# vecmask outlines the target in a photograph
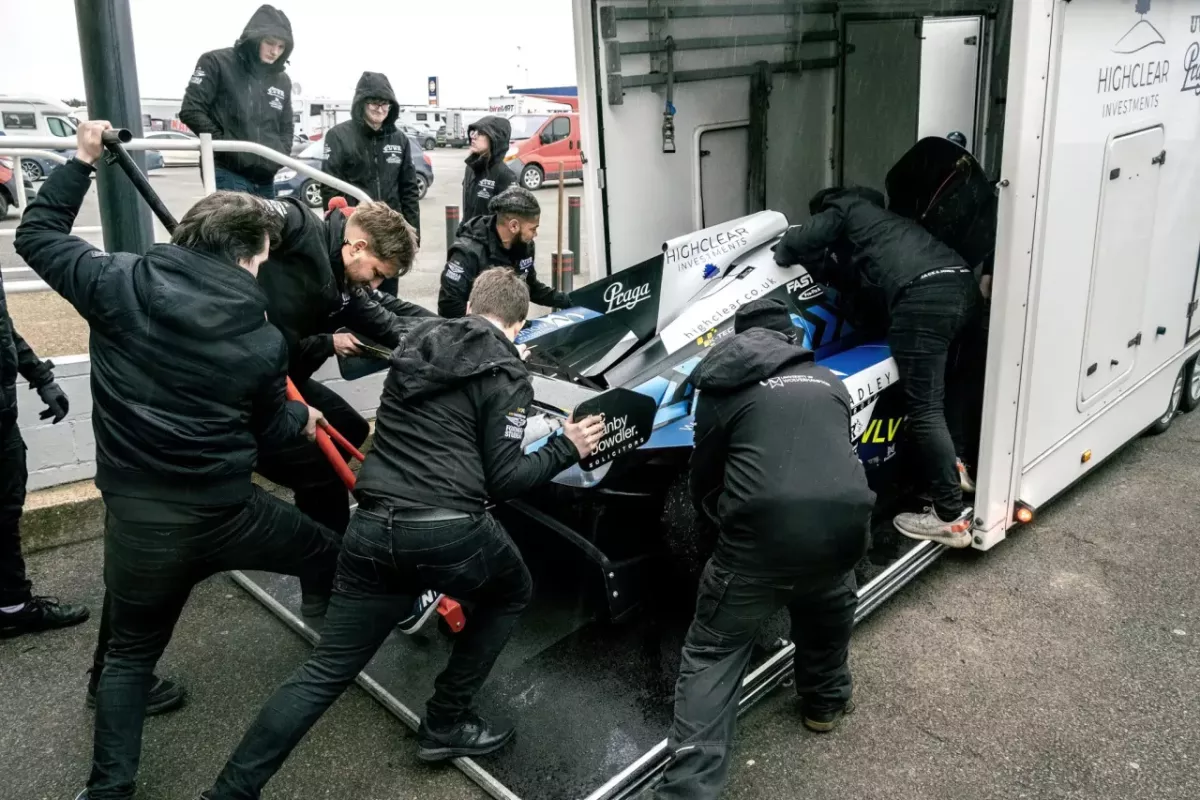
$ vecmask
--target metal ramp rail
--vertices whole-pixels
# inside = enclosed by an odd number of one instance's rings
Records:
[[[583,573],[565,566],[573,557],[565,540],[555,540],[558,552],[542,537],[521,547],[539,584],[534,603],[527,611],[479,698],[484,710],[513,712],[520,724],[515,745],[481,762],[461,757],[452,763],[496,800],[625,800],[651,785],[669,761],[667,731],[682,635],[690,618],[690,607],[670,618],[637,617],[630,624],[612,625],[601,621],[586,602]],[[418,708],[429,693],[449,647],[448,636],[422,640],[393,633],[356,682],[412,730],[419,724]],[[195,141],[132,140],[124,146],[131,150],[200,150],[205,194],[214,192],[213,152],[254,152],[365,201],[371,198],[360,190],[292,158],[252,143],[213,140],[205,134]],[[909,548],[861,586],[855,623],[860,622],[944,553],[943,546],[924,541]],[[230,578],[300,635],[312,642],[319,638],[319,620],[312,623],[299,616],[299,585],[294,579],[269,573],[234,571]],[[791,677],[796,647],[778,637],[772,646],[762,650],[752,671],[747,676],[739,713],[745,713]],[[11,138],[0,143],[0,155],[38,154],[62,163],[61,138]],[[4,288],[11,293],[49,291],[45,283],[35,280],[8,282]],[[527,536],[527,523],[508,526],[518,543]],[[99,225],[75,228],[76,235],[101,231]],[[519,515],[517,506],[501,510]]]

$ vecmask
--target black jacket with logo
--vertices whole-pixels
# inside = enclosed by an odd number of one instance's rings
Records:
[[[476,218],[460,227],[456,238],[449,250],[447,264],[442,275],[438,303],[438,314],[446,318],[465,317],[467,303],[475,279],[482,272],[491,267],[506,266],[517,272],[527,282],[532,303],[557,309],[570,307],[571,301],[568,293],[555,290],[538,279],[535,268],[535,248],[533,243],[515,244],[511,248],[505,249],[496,230],[497,218],[494,214]]]
[[[524,455],[522,444],[533,391],[526,368],[515,347],[494,324],[473,315],[462,319],[425,321],[412,330],[394,352],[377,414],[374,445],[358,476],[355,494],[375,496],[403,506],[427,506],[473,513],[483,512],[488,498],[498,502],[512,498],[548,481],[580,458],[574,446],[565,436],[555,435],[538,451]]]
[[[296,198],[288,197],[270,202],[285,220],[279,244],[271,249],[270,258],[259,268],[258,283],[266,294],[269,319],[283,332],[289,348],[289,375],[298,382],[307,379],[327,360],[334,355],[333,333],[343,326],[389,348],[394,348],[399,342],[402,332],[412,325],[411,317],[432,317],[433,313],[418,305],[372,290],[348,285],[341,253],[349,209],[336,211],[322,222]]]
[[[259,143],[286,155],[291,153],[294,125],[291,99],[292,83],[285,71],[294,43],[289,20],[283,12],[269,5],[261,5],[253,15],[234,46],[202,53],[185,92],[179,117],[194,133],[211,133],[214,139],[237,140]],[[270,184],[280,167],[276,162],[256,155],[235,153],[215,153],[214,163],[259,184]],[[285,50],[273,65],[261,63],[258,44],[266,37],[277,37],[286,43]]]
[[[102,491],[127,497],[201,505],[231,505],[248,496],[259,445],[285,445],[301,434],[308,416],[303,404],[286,401],[286,347],[280,332],[266,320],[266,298],[246,269],[206,254],[168,244],[153,245],[143,257],[125,253],[108,254],[69,234],[90,185],[92,168],[75,159],[53,172],[24,215],[15,237],[16,251],[41,278],[73,305],[90,326],[91,385],[97,464],[96,484]]]
[[[775,332],[757,327],[717,344],[698,366],[694,450],[691,457],[690,492],[696,508],[715,517],[720,529],[714,558],[720,566],[736,573],[764,577],[823,575],[849,570],[865,553],[871,513],[875,499],[851,441],[852,400],[844,384],[830,371],[815,364],[812,353]]]
[[[325,136],[323,171],[354,185],[402,214],[419,235],[420,229],[419,191],[415,170],[411,158],[411,143],[406,134],[394,126],[400,110],[389,80],[382,73],[364,72],[357,84],[350,119],[333,127]],[[390,110],[379,130],[372,129],[365,121],[365,105],[368,98],[386,99],[391,103]],[[325,205],[341,192],[323,185],[322,194]],[[357,205],[356,198],[346,196],[349,206]]]
[[[463,182],[463,195],[461,217],[462,226],[476,217],[489,214],[489,201],[515,183],[515,176],[503,160],[510,146],[511,126],[509,120],[503,117],[488,115],[468,126],[468,132],[477,131],[488,136],[490,147],[486,158],[473,153],[465,159],[466,167]]]
[[[0,279],[0,426],[12,423],[17,415],[16,381],[18,373],[27,380],[32,389],[38,389],[54,380],[52,361],[40,361],[32,349],[17,332],[8,314],[2,279]]]
[[[851,288],[867,293],[890,309],[904,288],[919,276],[937,269],[963,267],[966,262],[959,254],[936,238],[918,223],[885,209],[883,195],[869,188],[850,188],[826,195],[821,209],[806,223],[790,227],[775,249],[775,261],[782,265],[803,264],[816,280],[839,289]],[[827,251],[836,255],[827,259]]]

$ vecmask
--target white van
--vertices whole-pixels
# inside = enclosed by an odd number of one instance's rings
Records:
[[[43,98],[14,96],[0,94],[0,132],[9,136],[53,136],[73,139],[78,122],[71,107]]]

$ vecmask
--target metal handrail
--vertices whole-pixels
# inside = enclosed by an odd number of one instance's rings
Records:
[[[134,139],[123,145],[127,150],[136,151],[152,150],[159,151],[200,151],[202,160],[216,152],[231,152],[257,155],[296,171],[357,199],[361,202],[369,202],[372,198],[358,187],[327,174],[300,161],[257,143],[234,140],[212,140],[209,134],[202,134],[197,140],[148,139]],[[61,137],[3,137],[7,140],[0,144],[0,153],[5,153],[9,150],[32,151],[44,151],[48,149],[62,149],[65,140]],[[211,193],[208,185],[212,170],[205,170],[206,192]]]
[[[370,202],[372,198],[359,188],[260,144],[235,140],[213,140],[210,134],[201,134],[197,140],[134,139],[123,145],[126,150],[155,150],[200,151],[205,194],[211,194],[215,189],[214,152],[234,152],[258,155],[327,185],[362,202]],[[69,159],[54,150],[62,150],[65,143],[76,144],[72,139],[64,137],[1,137],[0,142],[0,155],[10,155],[16,158],[15,168],[19,170],[21,154],[44,156],[59,163],[66,163]],[[51,291],[50,287],[41,280],[11,281],[5,284],[6,292],[13,294]],[[22,214],[27,204],[23,179],[18,177],[18,201]],[[73,233],[93,233],[101,230],[96,225],[73,229]]]

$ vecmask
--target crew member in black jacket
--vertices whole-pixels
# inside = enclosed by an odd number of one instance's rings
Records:
[[[790,227],[775,250],[775,261],[781,265],[804,264],[818,281],[840,287],[852,286],[890,317],[886,339],[899,369],[907,404],[910,444],[933,502],[924,513],[902,513],[895,518],[895,527],[904,535],[961,548],[970,546],[973,509],[964,502],[964,493],[974,489],[963,462],[956,457],[956,440],[963,436],[947,424],[946,406],[959,407],[957,398],[946,399],[947,391],[960,392],[963,384],[947,369],[952,349],[975,322],[982,305],[980,290],[964,258],[916,222],[884,209],[883,195],[869,188],[830,189],[821,190],[810,202],[811,221]]]
[[[522,452],[527,413],[534,396],[528,374],[513,340],[524,324],[529,302],[527,287],[508,270],[492,270],[479,277],[470,300],[472,315],[459,320],[422,322],[393,354],[378,413],[375,444],[361,470],[356,490],[360,503],[343,544],[333,595],[319,642],[308,662],[277,690],[251,726],[207,796],[208,800],[255,799],[301,739],[367,664],[399,618],[408,611],[417,587],[433,586],[471,605],[470,622],[457,636],[449,662],[438,678],[418,734],[419,756],[425,762],[480,755],[499,749],[512,737],[513,728],[492,726],[471,710],[472,699],[485,680],[531,595],[531,578],[518,550],[502,526],[486,511],[486,500],[502,501],[537,487],[593,450],[604,430],[599,416],[568,423],[543,447],[530,455]]]
[[[259,448],[283,444],[313,433],[320,412],[285,399],[286,349],[282,335],[266,321],[266,299],[253,278],[280,220],[267,202],[241,193],[218,192],[199,201],[184,215],[169,244],[153,245],[144,256],[104,252],[69,234],[88,189],[108,122],[90,121],[79,126],[76,157],[53,173],[26,212],[15,236],[15,250],[44,281],[71,303],[89,325],[97,485],[106,505],[104,575],[111,602],[111,635],[97,691],[93,768],[83,797],[98,800],[132,797],[151,673],[168,643],[192,586],[213,574],[233,569],[264,569],[330,583],[337,552],[332,532],[253,485],[251,478]]]
[[[8,314],[3,284],[0,280],[0,638],[70,626],[84,622],[90,617],[87,607],[61,603],[54,598],[32,594],[22,555],[20,528],[27,481],[26,447],[18,429],[17,374],[28,380],[29,388],[36,391],[47,407],[40,415],[41,420],[51,419],[54,425],[66,417],[69,409],[68,397],[54,380],[52,362],[40,360],[14,327]]]
[[[294,46],[290,22],[283,12],[269,5],[262,5],[255,12],[233,47],[207,52],[201,55],[184,95],[179,117],[194,133],[209,133],[216,139],[248,141],[262,144],[285,155],[291,154],[294,126],[291,98],[292,84],[284,69]],[[274,178],[280,166],[275,162],[257,155],[238,153],[216,153],[214,157],[217,189],[244,191],[270,198],[275,197]]]
[[[362,353],[356,334],[338,331],[345,327],[390,350],[399,344],[401,334],[421,317],[436,316],[420,306],[374,291],[383,280],[408,273],[415,254],[415,237],[402,216],[379,200],[332,212],[323,222],[294,197],[269,202],[284,221],[278,242],[258,274],[258,283],[265,293],[269,320],[282,332],[288,345],[288,372],[301,395],[352,443],[361,447],[369,432],[368,422],[341,396],[311,376],[331,356]],[[304,441],[261,450],[258,471],[271,480],[294,490],[297,508],[342,536],[349,520],[349,494],[317,446]],[[311,617],[322,613],[329,597],[305,585],[303,612]]]
[[[498,266],[509,267],[527,283],[532,303],[557,309],[571,306],[570,294],[553,289],[539,280],[536,273],[534,240],[537,235],[540,222],[540,205],[530,191],[514,185],[489,202],[490,215],[477,217],[460,227],[456,238],[449,250],[447,263],[442,275],[438,303],[438,313],[444,318],[457,318],[466,315],[467,301],[476,277],[485,270]]]
[[[407,135],[395,125],[400,109],[389,81],[383,73],[364,72],[357,83],[351,113],[351,119],[334,126],[325,136],[323,171],[354,185],[401,214],[420,238],[419,187],[411,156],[411,144]],[[397,278],[387,278],[380,284],[380,290],[392,295],[397,293]],[[335,196],[345,196],[331,187],[322,186],[322,195],[325,205]],[[354,197],[346,196],[349,206],[358,204]]]
[[[851,442],[852,399],[842,382],[832,372],[815,364],[812,352],[795,343],[795,329],[783,301],[765,298],[746,305],[735,315],[734,336],[716,345],[698,366],[694,448],[690,466],[689,492],[698,511],[714,518],[719,528],[716,548],[702,575],[695,617],[684,642],[675,700],[675,716],[669,740],[674,758],[656,792],[656,798],[717,798],[726,781],[742,684],[758,629],[784,605],[789,609],[795,652],[795,682],[805,726],[828,732],[851,707],[851,676],[846,660],[857,597],[853,567],[866,552],[870,515],[875,499]]]
[[[502,193],[515,182],[515,176],[504,161],[510,143],[511,127],[509,120],[503,117],[488,115],[468,126],[470,153],[465,160],[466,166],[463,182],[463,193],[460,228],[475,218],[488,214],[490,200]]]

